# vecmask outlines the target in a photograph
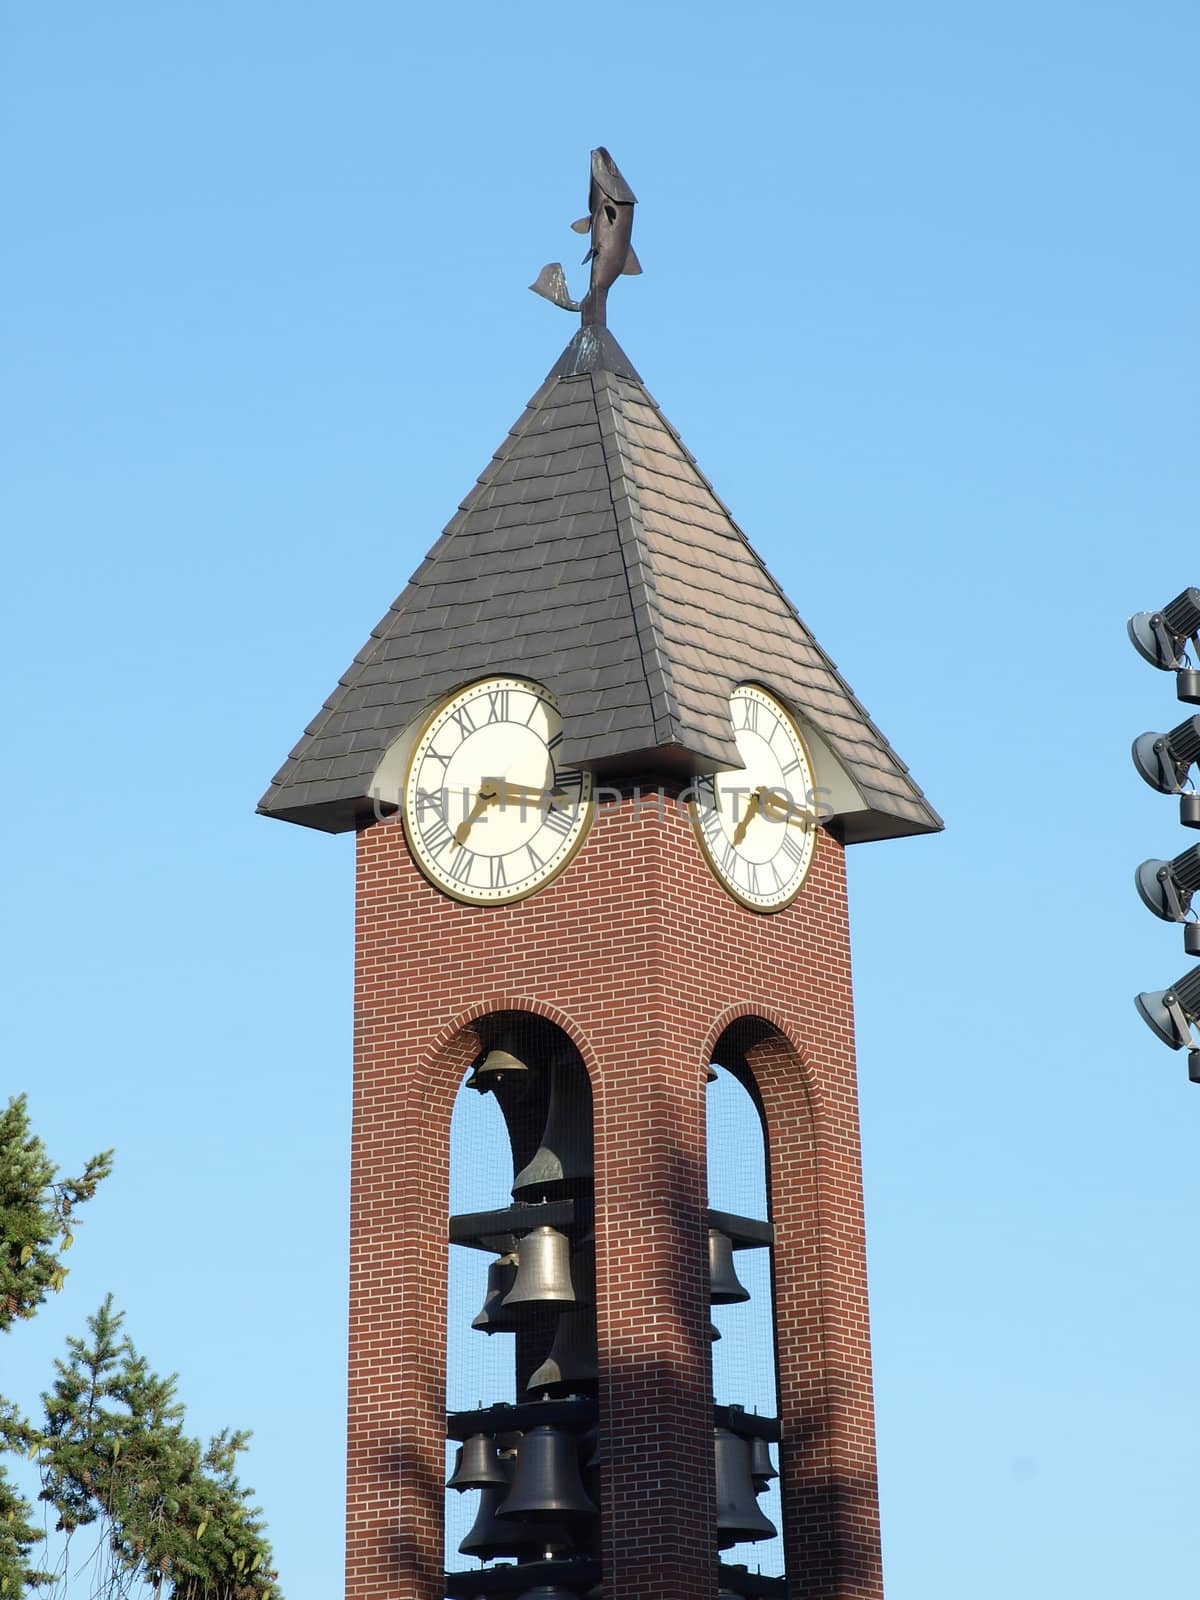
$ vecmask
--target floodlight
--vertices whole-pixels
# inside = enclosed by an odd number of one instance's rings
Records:
[[[1152,913],[1165,921],[1180,922],[1186,921],[1193,894],[1200,888],[1200,845],[1191,847],[1169,862],[1156,859],[1144,861],[1137,869],[1135,879],[1137,890],[1143,902]]]
[[[1152,665],[1162,670],[1177,670],[1183,665],[1183,655],[1187,640],[1200,633],[1200,589],[1191,586],[1158,611],[1139,613],[1129,619],[1127,626],[1130,639],[1139,654]]]
[[[1161,1041],[1174,1050],[1194,1043],[1190,1027],[1200,1014],[1200,966],[1196,966],[1167,990],[1141,993],[1135,999],[1136,1008],[1143,1019]]]
[[[1151,787],[1168,794],[1182,794],[1192,764],[1200,759],[1200,716],[1192,716],[1166,734],[1144,733],[1133,742],[1132,757],[1137,771]]]

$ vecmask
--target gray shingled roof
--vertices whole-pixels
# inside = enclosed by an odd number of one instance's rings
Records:
[[[728,694],[737,683],[755,679],[774,691],[822,734],[864,798],[864,809],[837,819],[847,841],[937,830],[940,820],[737,526],[607,330],[584,327],[576,335],[463,503],[300,740],[259,804],[259,812],[335,832],[358,826],[371,812],[369,792],[380,758],[413,719],[461,685],[486,675],[515,674],[536,679],[557,694],[564,719],[563,761],[600,770],[662,764],[676,771],[701,772],[740,766],[728,710]]]

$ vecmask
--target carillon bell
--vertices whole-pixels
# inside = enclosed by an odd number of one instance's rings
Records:
[[[459,1448],[454,1471],[446,1486],[461,1492],[469,1489],[496,1486],[508,1487],[509,1479],[501,1464],[494,1439],[486,1434],[480,1433],[468,1437],[464,1444]]]
[[[482,1094],[492,1091],[507,1077],[519,1074],[528,1075],[529,1068],[514,1047],[516,1042],[511,1035],[504,1034],[493,1048],[489,1049],[475,1066],[465,1085]]]
[[[526,1385],[529,1390],[597,1383],[599,1379],[597,1359],[595,1313],[589,1309],[565,1312],[558,1318],[552,1343],[546,1358],[530,1377]]]
[[[570,1549],[570,1536],[560,1525],[542,1524],[537,1526],[498,1515],[498,1507],[509,1491],[507,1485],[490,1486],[482,1490],[476,1517],[472,1527],[459,1546],[460,1553],[485,1561],[507,1556],[522,1559],[536,1559],[546,1556],[549,1552]]]
[[[585,1491],[580,1473],[576,1439],[566,1430],[547,1424],[526,1431],[518,1446],[516,1467],[511,1490],[498,1510],[498,1516],[524,1518],[533,1521],[595,1516],[597,1509]]]
[[[721,1550],[742,1542],[755,1542],[774,1537],[777,1530],[757,1505],[752,1477],[749,1442],[728,1429],[715,1428],[715,1450],[718,1546]]]
[[[548,1225],[541,1225],[522,1237],[518,1244],[516,1276],[502,1303],[505,1310],[515,1307],[536,1308],[540,1306],[552,1307],[575,1303],[575,1298],[570,1269],[570,1248],[567,1236]]]
[[[750,1295],[737,1277],[734,1266],[732,1242],[728,1236],[715,1229],[708,1229],[710,1293],[711,1302],[716,1305],[742,1303],[750,1300]]]
[[[764,1492],[770,1480],[778,1478],[779,1475],[773,1464],[768,1441],[764,1438],[755,1435],[750,1441],[750,1469],[756,1494]]]
[[[505,1298],[512,1288],[517,1274],[518,1260],[516,1253],[505,1253],[489,1265],[485,1298],[481,1309],[473,1320],[471,1326],[488,1334],[504,1331],[512,1331],[517,1325],[517,1321],[503,1311],[503,1305]]]
[[[513,1181],[512,1194],[515,1199],[557,1198],[580,1187],[581,1180],[590,1180],[593,1174],[593,1157],[590,1094],[584,1069],[559,1060],[551,1065],[549,1105],[547,1119],[538,1150]]]

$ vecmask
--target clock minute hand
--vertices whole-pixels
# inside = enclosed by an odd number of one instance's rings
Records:
[[[767,792],[762,799],[762,808],[765,814],[776,820],[781,820],[789,824],[807,828],[811,822],[811,815],[804,809],[791,804],[772,792]]]
[[[533,802],[540,808],[544,806],[552,807],[554,801],[567,797],[567,791],[556,786],[550,789],[527,786],[505,779],[501,783],[501,795],[502,803],[506,804],[513,799],[523,806]]]

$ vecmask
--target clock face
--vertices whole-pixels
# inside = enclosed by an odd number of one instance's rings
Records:
[[[495,678],[471,685],[446,702],[426,724],[410,757],[402,812],[409,845],[421,870],[436,885],[458,899],[479,904],[505,903],[531,894],[565,867],[584,838],[592,816],[592,775],[559,765],[556,755],[563,733],[555,696],[533,682],[516,678]]]
[[[722,885],[739,901],[759,911],[775,911],[789,904],[802,887],[814,853],[817,823],[812,811],[814,789],[810,759],[797,726],[788,711],[766,691],[750,684],[737,687],[731,696],[731,712],[737,746],[745,770],[724,772],[698,779],[693,818],[703,852]]]

